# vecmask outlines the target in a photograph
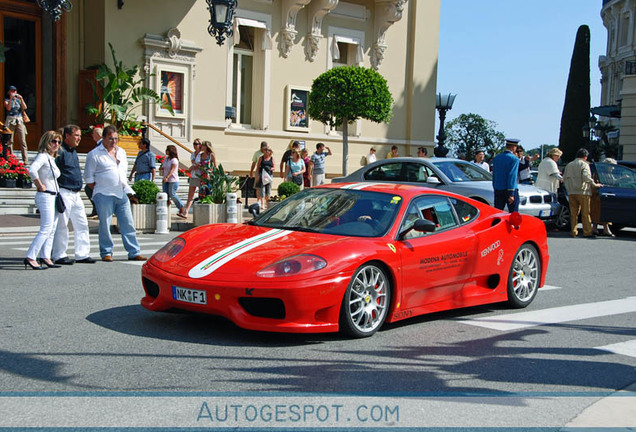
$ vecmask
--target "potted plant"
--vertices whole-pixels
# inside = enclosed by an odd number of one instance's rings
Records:
[[[280,201],[281,201],[290,196],[300,191],[300,186],[292,182],[286,181],[278,185],[277,191]]]
[[[147,180],[140,180],[131,186],[134,191],[138,201],[139,202],[131,205],[135,229],[144,232],[154,232],[156,225],[156,197],[159,192],[159,188],[154,182]]]
[[[15,188],[16,186],[18,176],[18,172],[23,165],[13,154],[9,154],[7,159],[1,158],[0,156],[0,187]]]
[[[174,115],[172,106],[161,102],[160,96],[153,90],[143,85],[145,78],[138,76],[139,69],[137,65],[131,67],[125,66],[122,62],[117,60],[113,46],[109,43],[114,69],[104,63],[99,65],[96,77],[96,83],[92,82],[94,94],[94,103],[86,106],[86,111],[95,118],[97,123],[108,124],[115,126],[120,136],[120,147],[130,150],[133,155],[137,153],[137,142],[139,138],[126,145],[127,137],[140,137],[142,132],[143,124],[137,117],[136,110],[146,102],[157,103]]]
[[[16,185],[19,188],[28,189],[32,187],[32,180],[30,176],[27,168],[22,164],[16,170],[18,175]]]
[[[193,216],[194,225],[197,226],[209,224],[226,222],[226,194],[237,190],[238,186],[238,178],[230,175],[225,172],[221,164],[217,167],[201,167],[199,176],[202,182],[200,198],[199,202],[194,205]],[[239,211],[239,224],[241,221],[241,214]]]

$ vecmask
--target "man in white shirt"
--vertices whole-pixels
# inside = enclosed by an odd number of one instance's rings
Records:
[[[473,163],[478,166],[489,172],[490,172],[490,167],[488,163],[484,160],[485,158],[485,151],[480,149],[476,151],[475,158],[475,159]]]
[[[88,154],[85,167],[85,180],[88,185],[93,188],[93,197],[99,217],[99,236],[100,254],[103,261],[113,262],[113,241],[110,232],[110,225],[113,213],[116,215],[120,228],[123,244],[128,253],[128,260],[144,261],[148,258],[141,255],[140,247],[137,239],[128,195],[133,196],[134,192],[127,182],[127,160],[125,151],[117,146],[119,138],[116,129],[112,126],[107,126],[103,133],[103,143]]]

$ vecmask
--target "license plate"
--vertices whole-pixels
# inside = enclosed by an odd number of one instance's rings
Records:
[[[202,290],[198,290],[185,288],[176,286],[172,286],[173,294],[173,298],[178,301],[189,303],[200,304],[207,305],[207,299],[206,292]]]
[[[553,215],[552,214],[552,210],[542,210],[541,212],[540,210],[540,215],[538,216],[542,217],[547,216],[545,217]]]

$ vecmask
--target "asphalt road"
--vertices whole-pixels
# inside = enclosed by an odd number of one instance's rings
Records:
[[[541,290],[533,304],[525,310],[510,310],[504,305],[491,305],[435,314],[388,325],[370,339],[350,340],[336,335],[299,335],[262,333],[243,330],[220,318],[183,314],[150,312],[141,307],[140,266],[127,262],[124,255],[114,257],[120,261],[37,271],[25,271],[21,262],[32,235],[0,236],[0,389],[0,426],[11,426],[7,419],[13,418],[2,398],[17,395],[105,395],[124,396],[128,394],[215,396],[302,395],[305,399],[358,395],[387,398],[397,397],[409,409],[394,426],[509,426],[512,420],[516,426],[559,428],[568,424],[594,403],[636,382],[636,298],[633,273],[636,263],[636,231],[628,231],[614,239],[570,239],[566,233],[549,234],[550,260],[546,289]],[[143,254],[150,254],[175,235],[140,235]],[[452,396],[468,398],[433,408],[416,404],[415,395],[427,404],[445,403]],[[516,329],[496,328],[501,323],[522,322]],[[121,241],[116,238],[116,251],[122,252]],[[94,235],[93,256],[98,257]],[[150,411],[140,418],[157,416]],[[518,315],[546,311],[541,315]]]

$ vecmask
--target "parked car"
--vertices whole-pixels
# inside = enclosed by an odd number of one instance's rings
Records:
[[[603,186],[599,190],[601,209],[600,221],[612,223],[612,227],[615,232],[625,227],[636,227],[636,171],[625,166],[597,162],[591,164],[591,168],[592,172],[597,174],[599,181]],[[555,222],[558,228],[565,230],[570,229],[570,215],[569,206],[564,205],[560,214]]]
[[[362,168],[347,176],[333,179],[332,183],[351,182],[382,182],[401,183],[431,187],[456,193],[490,205],[494,205],[494,192],[492,182],[492,174],[472,163],[460,159],[444,158],[421,158],[403,157],[377,161]],[[530,185],[519,184],[520,205],[519,209],[520,213],[534,216],[547,221],[552,221],[559,215],[561,206],[556,195]]]
[[[514,212],[510,214],[461,196],[427,188],[393,184],[356,183],[326,185],[307,189],[288,198],[245,224],[213,224],[193,229],[175,238],[150,258],[142,268],[142,282],[145,293],[141,305],[154,312],[177,309],[223,316],[243,328],[263,331],[309,333],[341,331],[353,337],[372,336],[385,322],[395,322],[426,313],[506,301],[514,308],[524,308],[530,304],[545,281],[549,258],[545,225],[537,219]]]

